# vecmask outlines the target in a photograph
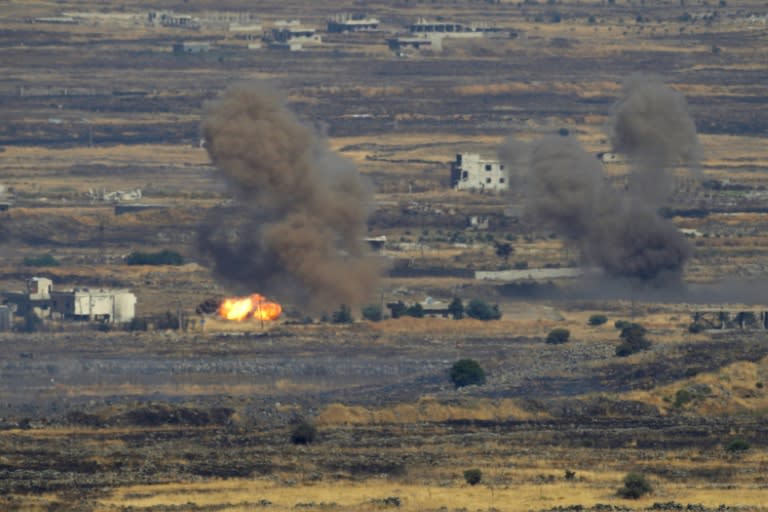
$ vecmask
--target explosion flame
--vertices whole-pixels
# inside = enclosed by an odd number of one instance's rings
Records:
[[[235,297],[225,299],[221,304],[218,311],[219,316],[229,320],[242,321],[251,319],[260,320],[277,320],[280,316],[282,312],[282,308],[280,304],[268,300],[263,296],[259,294],[253,294],[246,297]]]

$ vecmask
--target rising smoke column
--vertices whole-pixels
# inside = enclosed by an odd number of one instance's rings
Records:
[[[300,122],[286,107],[282,99],[276,92],[261,84],[235,85],[219,99],[207,105],[203,133],[210,157],[234,196],[233,207],[214,212],[199,230],[199,248],[211,259],[215,275],[245,294],[255,291],[278,298],[292,300],[318,311],[334,308],[341,304],[357,305],[363,303],[373,291],[380,272],[377,260],[370,256],[364,239],[369,211],[370,188],[351,162],[332,152],[318,136]]]
[[[681,163],[696,171],[701,152],[694,122],[688,113],[686,100],[683,95],[667,86],[657,77],[634,74],[624,82],[619,98],[613,108],[610,129],[610,139],[614,151],[625,154],[628,158],[632,167],[629,185],[631,195],[659,206],[672,190],[673,183],[670,167]]]
[[[531,216],[568,239],[578,247],[583,264],[598,266],[610,276],[666,284],[671,281],[678,282],[684,265],[691,253],[689,244],[674,225],[657,214],[657,206],[672,190],[650,183],[669,182],[669,165],[677,161],[693,163],[699,153],[696,135],[681,96],[657,81],[632,77],[625,85],[622,95],[614,110],[612,140],[616,150],[626,153],[632,161],[632,179],[629,193],[621,192],[608,183],[600,162],[586,152],[576,140],[570,137],[548,137],[528,145],[510,140],[504,143],[499,152],[504,161],[527,174],[527,211]]]

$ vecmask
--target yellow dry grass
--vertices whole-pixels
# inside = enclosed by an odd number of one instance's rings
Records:
[[[67,164],[75,164],[84,162],[110,164],[116,165],[142,163],[167,164],[172,162],[181,165],[202,165],[210,162],[204,149],[184,145],[144,144],[125,145],[86,147],[58,148],[16,146],[6,147],[3,156],[3,167],[22,164],[34,165],[38,167],[47,163],[58,167]]]
[[[682,405],[680,410],[706,416],[712,416],[730,414],[749,414],[762,415],[768,412],[768,393],[764,386],[768,376],[768,358],[764,358],[755,363],[743,361],[736,362],[715,372],[704,373],[647,391],[633,391],[624,395],[627,399],[641,401],[657,406],[662,413],[668,413],[676,409],[674,403],[677,392],[695,384],[708,386],[710,392],[703,397],[695,398],[690,402]]]
[[[455,468],[453,479],[440,485],[419,482],[418,476],[402,481],[383,479],[370,479],[362,482],[334,481],[288,485],[267,478],[134,486],[117,489],[111,496],[100,500],[101,507],[134,507],[137,511],[151,507],[193,505],[199,506],[222,506],[229,511],[250,511],[263,499],[271,502],[270,510],[295,510],[297,506],[305,510],[320,510],[329,508],[360,511],[381,510],[381,500],[392,495],[402,500],[401,510],[411,511],[434,510],[444,507],[450,510],[494,510],[514,512],[573,505],[593,506],[599,503],[627,506],[628,502],[615,496],[624,474],[611,470],[579,472],[580,480],[571,482],[539,483],[519,480],[520,470],[507,471],[480,466],[486,481],[513,479],[510,483],[496,486],[478,485],[473,487],[464,483],[460,476],[462,468]],[[632,507],[643,509],[659,501],[676,501],[684,503],[697,503],[714,508],[724,504],[751,507],[755,510],[765,510],[765,490],[756,485],[734,485],[726,487],[710,484],[666,483],[658,486],[654,493],[631,503]],[[561,474],[562,468],[550,467],[550,471]],[[527,473],[542,472],[541,467]]]
[[[426,422],[439,422],[451,420],[482,420],[497,421],[538,419],[548,416],[543,413],[538,414],[525,411],[514,399],[503,399],[499,400],[483,399],[466,400],[460,403],[445,404],[431,397],[425,396],[412,403],[404,403],[389,407],[372,409],[359,406],[350,406],[338,403],[330,404],[320,411],[315,421],[321,426],[338,425],[402,424]]]

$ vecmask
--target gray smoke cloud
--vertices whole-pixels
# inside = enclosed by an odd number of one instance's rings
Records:
[[[329,311],[340,304],[357,305],[364,303],[374,290],[380,273],[379,263],[370,253],[364,240],[370,208],[371,188],[352,163],[329,149],[324,140],[303,124],[287,109],[281,96],[264,84],[241,84],[232,87],[219,99],[208,104],[202,128],[207,150],[220,175],[234,195],[233,206],[212,213],[199,231],[199,248],[211,261],[215,275],[242,293],[258,292],[282,300],[290,300],[316,311]]]
[[[629,188],[632,195],[658,206],[668,197],[673,187],[671,167],[683,164],[696,172],[701,150],[694,123],[688,112],[685,97],[662,82],[659,77],[635,74],[629,77],[624,83],[618,99],[613,108],[610,127],[610,140],[614,151],[625,154],[629,159],[631,168]]]
[[[600,162],[571,137],[548,137],[527,145],[508,139],[499,150],[500,157],[514,169],[523,170],[527,180],[526,210],[531,216],[568,239],[578,247],[583,265],[596,266],[612,277],[655,282],[662,285],[679,282],[684,265],[692,251],[685,238],[674,225],[657,214],[657,206],[670,193],[669,166],[677,162],[693,163],[699,152],[694,126],[688,114],[682,97],[656,80],[633,77],[628,80],[614,109],[611,138],[615,149],[626,154],[633,161],[631,185],[628,191],[620,191],[608,183]]]

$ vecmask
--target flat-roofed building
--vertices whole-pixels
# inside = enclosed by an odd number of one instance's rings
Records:
[[[461,153],[456,155],[456,159],[451,166],[451,182],[452,188],[459,190],[484,191],[504,191],[509,189],[509,175],[505,165],[496,158],[484,157],[477,153]]]

